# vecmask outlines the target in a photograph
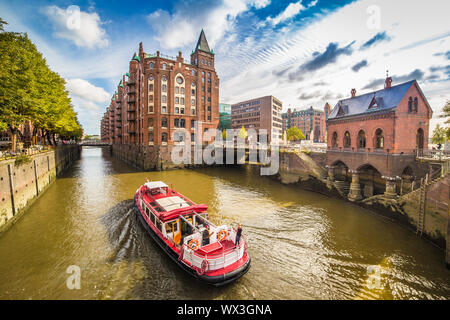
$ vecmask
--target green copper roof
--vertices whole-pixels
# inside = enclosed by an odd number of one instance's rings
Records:
[[[129,77],[130,77],[130,73],[127,72],[125,75]]]
[[[140,57],[135,54],[132,60],[136,60],[136,61],[140,62]]]
[[[123,88],[124,88],[124,86],[122,81],[121,79],[119,86]]]

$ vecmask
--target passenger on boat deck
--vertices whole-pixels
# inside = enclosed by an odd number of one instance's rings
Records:
[[[239,244],[242,232],[242,228],[241,224],[238,224],[238,228],[237,230],[235,243],[237,247]]]
[[[210,234],[208,229],[208,225],[205,225],[205,228],[202,234],[202,246],[208,245],[210,242]]]

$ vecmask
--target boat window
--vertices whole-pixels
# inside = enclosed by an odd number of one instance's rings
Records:
[[[157,205],[156,202],[152,201],[154,202],[150,202],[150,204],[153,208],[154,207]]]
[[[156,220],[156,226],[162,233],[162,225],[160,221],[158,220]]]
[[[174,221],[166,223],[166,234],[171,233],[172,233],[172,227],[174,228],[174,232],[177,232],[178,230],[178,225],[176,221]]]
[[[154,225],[155,223],[155,216],[152,212],[151,217],[151,221]]]
[[[145,206],[145,212],[148,218],[149,214],[149,210],[147,206]]]

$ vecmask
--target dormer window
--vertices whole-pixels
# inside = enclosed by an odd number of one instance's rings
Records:
[[[338,111],[337,116],[344,116],[345,114],[344,110],[343,110],[342,106],[339,106],[339,110]]]
[[[376,99],[374,98],[376,97],[374,97],[371,102],[369,106],[369,109],[372,109],[379,108],[379,105]]]

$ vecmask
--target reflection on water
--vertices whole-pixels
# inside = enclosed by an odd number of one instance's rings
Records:
[[[81,159],[61,178],[56,181],[15,225],[0,238],[0,299],[174,299],[178,298],[219,299],[450,299],[450,271],[446,270],[443,260],[443,252],[404,229],[352,204],[289,186],[284,186],[270,178],[257,176],[248,168],[229,167],[158,172],[140,172],[109,156],[107,149],[84,146]],[[131,198],[138,187],[146,178],[165,181],[194,201],[208,204],[211,218],[215,224],[242,222],[248,243],[253,266],[245,276],[233,284],[222,288],[209,287],[191,278],[170,260],[144,231],[137,218]],[[81,290],[69,290],[66,285],[66,268],[75,264],[81,268]]]

